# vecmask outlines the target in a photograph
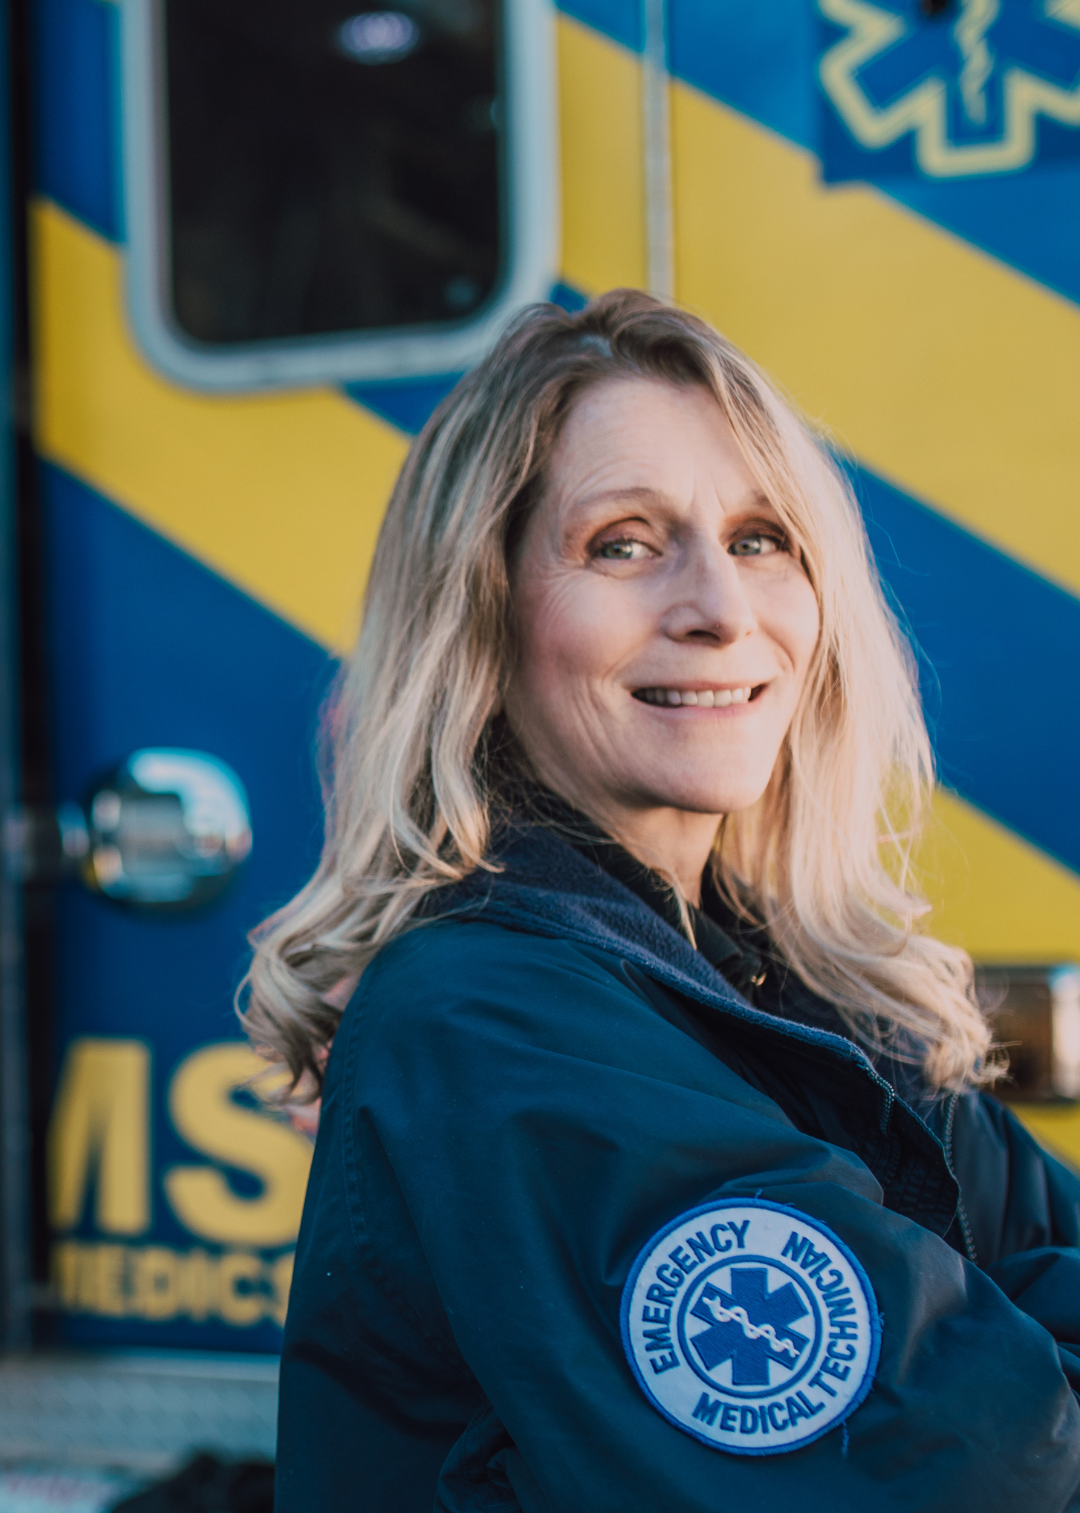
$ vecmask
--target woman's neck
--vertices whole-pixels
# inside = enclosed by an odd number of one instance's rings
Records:
[[[699,907],[701,900],[702,877],[714,847],[721,816],[699,814],[672,808],[640,808],[613,804],[608,800],[592,803],[587,796],[563,791],[549,784],[552,793],[587,816],[647,867],[673,880],[688,903]]]
[[[721,816],[696,814],[674,809],[626,811],[618,818],[618,838],[625,847],[647,865],[674,880],[688,903],[699,907],[701,900],[702,876],[714,849]]]

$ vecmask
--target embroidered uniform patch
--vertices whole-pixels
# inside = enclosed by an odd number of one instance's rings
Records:
[[[863,1401],[872,1384],[880,1347],[878,1311],[869,1279],[850,1250],[824,1225],[791,1208],[756,1199],[734,1199],[691,1209],[652,1238],[639,1256],[626,1283],[622,1303],[622,1335],[628,1359],[648,1399],[672,1423],[710,1445],[736,1454],[765,1455],[793,1450],[816,1439],[840,1423]]]

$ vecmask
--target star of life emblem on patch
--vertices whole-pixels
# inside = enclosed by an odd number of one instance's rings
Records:
[[[629,1363],[648,1399],[669,1421],[712,1447],[738,1454],[765,1455],[793,1450],[816,1439],[839,1424],[863,1401],[873,1382],[880,1346],[879,1315],[870,1282],[855,1256],[827,1227],[797,1210],[758,1199],[736,1199],[707,1204],[680,1216],[650,1240],[632,1268],[622,1298],[622,1335]]]

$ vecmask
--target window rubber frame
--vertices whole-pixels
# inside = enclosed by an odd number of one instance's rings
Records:
[[[164,0],[122,0],[121,11],[121,132],[124,192],[126,310],[135,341],[154,368],[184,387],[219,393],[413,378],[465,371],[481,359],[513,313],[530,302],[547,300],[557,278],[561,235],[555,51],[555,13],[551,0],[502,0],[500,75],[504,128],[500,170],[500,193],[505,242],[502,276],[494,292],[475,315],[462,320],[215,346],[194,340],[181,330],[172,312],[164,40]]]

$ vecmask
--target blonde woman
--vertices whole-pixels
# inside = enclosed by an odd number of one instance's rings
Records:
[[[623,290],[572,316],[549,306],[530,309],[440,407],[414,445],[390,503],[371,575],[361,636],[336,695],[326,850],[309,886],[258,932],[245,1020],[253,1038],[323,1104],[282,1358],[277,1513],[522,1509],[527,1513],[704,1513],[815,1509],[1043,1513],[1080,1506],[1080,1182],[1043,1154],[985,1091],[997,1071],[964,953],[932,939],[907,865],[932,773],[910,656],[881,594],[856,507],[829,456],[756,368],[700,320]],[[343,1014],[333,992],[345,977],[359,982]]]

